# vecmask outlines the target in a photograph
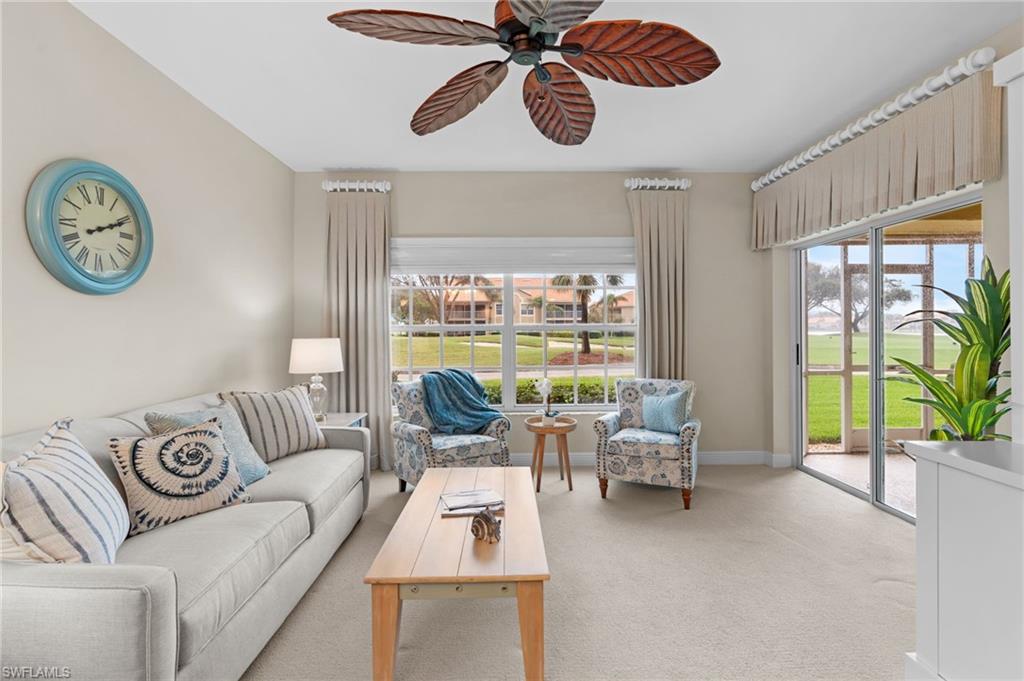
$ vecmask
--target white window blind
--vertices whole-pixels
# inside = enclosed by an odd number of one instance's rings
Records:
[[[452,273],[467,274],[485,272],[501,273],[558,271],[619,273],[635,271],[634,242],[632,237],[581,237],[507,238],[503,237],[485,238],[391,238],[390,249],[391,273]]]

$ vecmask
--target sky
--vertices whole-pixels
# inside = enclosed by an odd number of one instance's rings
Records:
[[[962,244],[939,244],[934,247],[935,267],[935,285],[962,296],[967,275],[967,246]],[[926,245],[886,245],[883,257],[886,264],[924,264],[926,260]],[[895,275],[886,275],[902,281],[904,286],[910,289],[914,295],[914,299],[907,303],[897,303],[886,312],[890,314],[905,314],[921,308],[921,277],[917,275]],[[840,264],[840,247],[836,245],[823,245],[808,249],[808,260],[830,268]],[[869,251],[866,245],[849,247],[849,259],[851,263],[867,264]],[[957,310],[956,303],[943,294],[936,292],[935,309]],[[979,243],[975,248],[975,276],[979,276],[983,255],[982,248]]]

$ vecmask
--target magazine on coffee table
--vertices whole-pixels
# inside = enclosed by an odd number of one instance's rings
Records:
[[[481,509],[485,507],[495,507],[503,504],[503,498],[491,489],[476,489],[442,494],[440,498],[446,511],[453,511],[472,508]]]
[[[489,510],[498,515],[502,515],[504,511],[504,503],[496,505],[469,507],[453,510],[449,510],[442,508],[441,518],[468,517],[477,515],[485,510]]]

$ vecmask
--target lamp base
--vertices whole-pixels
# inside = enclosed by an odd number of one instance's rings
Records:
[[[327,389],[322,380],[322,376],[315,374],[311,378],[311,382],[309,388],[309,399],[315,421],[321,423],[326,422]]]

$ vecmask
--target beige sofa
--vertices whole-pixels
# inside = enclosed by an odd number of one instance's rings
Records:
[[[369,431],[359,428],[325,430],[329,448],[298,453],[270,463],[272,474],[248,487],[253,502],[204,513],[127,539],[118,551],[114,565],[1,563],[0,568],[0,663],[5,668],[53,669],[73,679],[166,681],[171,679],[215,681],[237,679],[262,649],[361,518],[369,495]],[[220,403],[214,393],[138,409],[110,418],[74,420],[72,429],[118,488],[122,489],[106,449],[109,437],[146,435],[144,415],[147,411],[180,412]],[[6,437],[0,443],[3,461],[11,460],[33,445],[45,431],[41,430]]]

